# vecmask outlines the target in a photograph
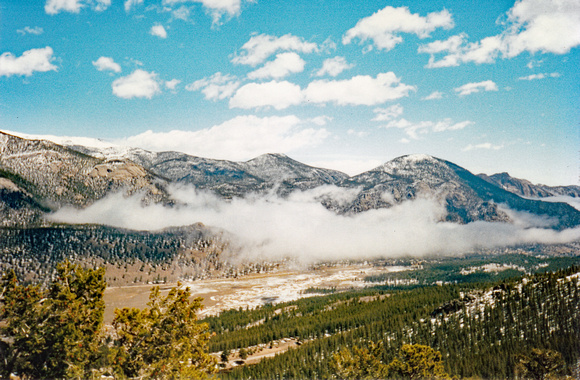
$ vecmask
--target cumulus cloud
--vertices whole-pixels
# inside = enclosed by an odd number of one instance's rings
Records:
[[[355,65],[348,64],[345,58],[340,56],[338,56],[333,58],[329,58],[324,61],[322,67],[317,71],[315,75],[318,76],[331,75],[329,76],[335,77],[341,73],[345,70],[352,68]]]
[[[264,83],[250,83],[241,87],[236,91],[235,95],[230,98],[229,104],[230,108],[237,108],[248,109],[262,107],[272,107],[278,110],[284,109],[290,106],[300,104],[303,100],[303,95],[300,86],[286,81],[272,81]]]
[[[460,130],[474,123],[470,120],[455,123],[451,119],[447,118],[440,121],[428,121],[412,122],[402,118],[397,120],[393,120],[382,127],[387,128],[395,128],[402,129],[411,139],[419,139],[419,135],[426,134],[432,132],[439,132]]]
[[[124,4],[124,8],[126,12],[130,12],[132,8],[143,4],[143,0],[125,0]]]
[[[465,152],[478,149],[491,150],[499,150],[504,148],[504,145],[494,145],[488,142],[484,142],[486,143],[476,144],[477,145],[470,144],[461,149]]]
[[[404,84],[392,71],[385,73],[379,73],[376,78],[366,75],[356,76],[346,80],[319,80],[311,82],[304,91],[305,100],[316,103],[326,103],[331,102],[340,105],[376,105],[408,96],[409,92],[417,90],[414,86]]]
[[[176,4],[187,3],[201,3],[208,12],[212,17],[214,24],[219,24],[221,20],[224,16],[230,17],[230,18],[239,14],[241,10],[241,0],[163,0],[162,3],[165,6],[172,6]]]
[[[167,38],[167,33],[164,27],[160,24],[155,24],[150,30],[150,34],[154,36],[156,36],[163,39]]]
[[[56,71],[57,67],[51,63],[53,60],[53,48],[46,46],[48,47],[37,49],[33,49],[26,51],[19,57],[14,56],[11,52],[6,52],[0,55],[0,76],[7,76],[18,75],[31,76],[35,71],[38,72]]]
[[[98,11],[103,11],[107,9],[111,4],[111,0],[46,0],[45,7],[45,13],[52,15],[60,13],[61,11],[73,13],[79,13],[82,8],[88,5],[92,7],[93,10]]]
[[[294,115],[266,117],[262,118],[252,115],[239,116],[215,126],[197,131],[184,131],[176,130],[168,132],[156,132],[150,131],[118,141],[122,145],[134,146],[153,151],[178,151],[197,156],[233,160],[247,160],[268,152],[278,152],[289,153],[304,148],[313,148],[322,143],[330,134],[326,129],[305,128],[303,121]]]
[[[438,91],[435,91],[433,92],[427,96],[422,99],[424,100],[429,100],[442,99],[443,97],[443,93]]]
[[[497,57],[512,58],[526,52],[533,54],[539,52],[543,53],[566,54],[573,48],[580,45],[580,3],[575,0],[518,0],[506,14],[504,24],[506,29],[500,34],[483,38],[482,40],[470,43],[466,41],[468,36],[464,33],[442,41],[436,41],[419,47],[419,52],[430,54],[429,62],[426,67],[431,68],[456,66],[462,63],[473,62],[478,64],[495,62]],[[436,59],[435,54],[444,54],[443,58]]]
[[[166,80],[164,84],[167,89],[171,90],[175,90],[177,86],[177,85],[181,83],[181,80],[175,79],[171,79],[173,80],[167,81]]]
[[[545,78],[555,78],[560,77],[560,74],[556,72],[552,72],[554,73],[546,73],[532,74],[527,76],[519,77],[518,80],[527,80],[527,81],[544,79]]]
[[[127,76],[116,79],[112,84],[113,94],[121,98],[127,99],[136,98],[146,98],[150,99],[155,95],[161,93],[160,84],[157,78],[157,74],[153,72],[148,72],[137,68],[134,72]]]
[[[254,66],[262,63],[275,53],[282,51],[291,51],[305,53],[310,53],[318,51],[318,46],[314,43],[304,41],[302,38],[289,34],[279,37],[262,34],[250,38],[241,48],[241,52],[236,54],[232,59],[232,63]]]
[[[93,66],[98,69],[96,70],[102,71],[109,70],[113,71],[117,73],[121,72],[121,66],[115,62],[112,58],[102,56],[97,59],[97,61],[92,61]]]
[[[371,120],[376,121],[388,121],[397,118],[403,114],[404,109],[400,104],[396,104],[387,108],[377,108],[372,111],[377,115]]]
[[[251,72],[246,76],[250,79],[259,79],[270,78],[279,79],[287,76],[292,73],[298,73],[304,71],[305,62],[296,52],[285,52],[277,54],[275,59],[266,63],[263,67]]]
[[[182,6],[172,11],[172,15],[175,19],[179,19],[185,21],[189,19],[190,14],[190,10],[187,6]]]
[[[473,93],[477,93],[483,91],[498,91],[497,84],[490,80],[480,82],[472,83],[468,83],[459,87],[453,90],[458,93],[459,96],[465,96]]]
[[[185,89],[189,91],[201,91],[204,95],[206,99],[215,101],[218,100],[222,100],[231,97],[241,84],[237,77],[227,74],[223,75],[220,71],[210,76],[194,82],[186,86]]]
[[[543,227],[546,223],[531,215],[511,214],[515,223],[474,222],[464,225],[444,222],[445,210],[443,205],[433,200],[421,198],[378,210],[370,210],[352,215],[338,215],[322,206],[319,199],[330,197],[346,203],[353,200],[359,189],[344,189],[331,186],[327,186],[307,191],[297,191],[282,199],[273,194],[262,196],[251,196],[225,201],[211,194],[188,187],[174,187],[171,194],[185,206],[166,208],[160,205],[143,206],[138,196],[126,198],[119,194],[109,196],[81,211],[70,208],[63,208],[53,215],[54,220],[69,223],[99,223],[134,229],[147,230],[172,226],[187,225],[199,222],[225,230],[230,241],[231,253],[237,258],[254,260],[292,258],[307,263],[323,260],[362,259],[407,256],[423,256],[429,254],[459,254],[479,248],[490,248],[529,243],[562,243],[574,241],[580,238],[580,229],[570,229],[558,232]]]
[[[44,32],[43,28],[37,26],[33,28],[27,26],[22,29],[18,29],[17,32],[18,34],[23,35],[29,34],[38,35],[43,34]]]
[[[327,124],[328,122],[333,120],[333,118],[329,116],[324,115],[320,115],[322,116],[318,116],[310,119],[308,120],[316,125],[322,126]]]
[[[439,12],[434,12],[430,13],[426,16],[421,16],[418,14],[412,14],[407,7],[397,7],[388,6],[368,17],[359,20],[353,28],[347,31],[342,40],[343,44],[349,44],[353,39],[358,38],[363,42],[371,39],[373,43],[378,49],[390,50],[403,41],[400,33],[409,33],[414,34],[421,38],[429,37],[431,32],[438,28],[451,29],[454,25],[451,14],[445,9]]]
[[[56,14],[62,11],[70,12],[74,13],[78,13],[83,6],[82,0],[47,0],[45,4],[45,12],[48,14]]]

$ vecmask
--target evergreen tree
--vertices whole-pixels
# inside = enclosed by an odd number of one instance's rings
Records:
[[[345,347],[342,348],[332,356],[330,363],[330,368],[337,378],[342,379],[378,379],[387,377],[387,365],[381,362],[382,350],[382,344],[376,344],[370,341],[367,348],[362,348],[355,345],[351,350]]]
[[[225,363],[227,363],[231,354],[230,350],[226,349],[227,350],[223,350],[220,356],[221,361]]]
[[[93,369],[101,338],[101,331],[104,309],[103,295],[106,285],[104,278],[104,269],[84,269],[79,266],[66,262],[58,265],[56,278],[46,291],[37,286],[19,284],[14,271],[9,271],[2,280],[0,298],[0,318],[5,323],[0,329],[0,334],[4,339],[1,352],[0,373],[2,377],[7,377],[13,372],[24,378],[78,378],[86,376]]]
[[[113,342],[112,355],[113,371],[117,377],[141,377],[161,379],[186,378],[191,379],[205,378],[207,373],[215,372],[216,360],[207,353],[207,346],[210,336],[205,323],[197,323],[197,312],[201,307],[201,297],[190,301],[190,292],[188,288],[180,289],[180,283],[177,288],[171,289],[167,296],[161,297],[159,287],[152,288],[148,308],[141,310],[133,308],[117,309],[113,325],[117,339]]]
[[[431,347],[418,344],[408,345],[402,345],[398,358],[395,359],[388,365],[389,375],[393,377],[399,377],[407,379],[446,379],[451,377],[445,371],[443,365],[442,357],[440,352],[433,349]]]

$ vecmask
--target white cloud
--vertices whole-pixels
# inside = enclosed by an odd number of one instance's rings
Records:
[[[45,13],[52,15],[60,13],[61,11],[73,13],[79,13],[81,9],[87,5],[91,6],[93,10],[98,11],[103,11],[107,9],[111,4],[111,0],[46,0],[45,7]]]
[[[19,57],[15,57],[12,53],[8,52],[3,53],[0,57],[0,76],[22,75],[27,76],[32,75],[35,71],[39,72],[56,71],[57,67],[51,63],[53,60],[53,49],[47,46],[46,48],[33,49],[26,51]]]
[[[95,11],[103,11],[107,9],[111,4],[111,0],[97,0],[93,2],[93,7]]]
[[[96,60],[98,61],[92,61],[92,64],[100,71],[110,70],[118,73],[122,71],[120,65],[115,62],[114,62],[113,58],[103,56]]]
[[[213,20],[213,24],[219,24],[221,19],[225,15],[232,17],[239,14],[241,10],[241,0],[163,0],[162,4],[166,6],[171,6],[176,4],[187,3],[201,3],[211,15]]]
[[[430,13],[425,17],[416,14],[412,14],[407,7],[397,7],[388,6],[368,17],[362,19],[357,22],[356,26],[346,32],[343,38],[343,44],[349,44],[354,38],[358,38],[363,42],[367,40],[372,40],[375,46],[380,49],[390,50],[403,41],[399,33],[411,33],[416,35],[420,38],[424,38],[429,37],[431,32],[438,28],[451,29],[454,25],[451,14],[445,9],[439,12]]]
[[[238,89],[234,96],[229,101],[230,108],[240,108],[247,109],[261,107],[272,107],[278,110],[285,109],[292,105],[296,105],[301,103],[303,99],[302,91],[298,85],[285,81],[273,81],[265,83],[250,83],[245,85]]]
[[[410,91],[416,91],[415,87],[400,82],[400,78],[398,78],[391,71],[386,73],[379,73],[375,79],[367,75],[351,77],[351,79],[335,81],[319,80],[311,82],[304,91],[305,100],[316,103],[322,103],[333,102],[339,105],[375,105],[398,99],[407,96]]]
[[[525,51],[532,53],[538,52],[548,52],[556,54],[564,54],[574,47],[580,45],[580,3],[576,0],[519,0],[508,12],[509,31],[506,37],[506,53],[507,57],[513,57]]]
[[[223,75],[220,71],[209,77],[196,81],[186,86],[185,89],[189,91],[201,91],[207,100],[222,100],[232,96],[241,83],[236,77],[228,74]]]
[[[167,33],[164,27],[160,24],[155,24],[150,30],[150,34],[154,36],[156,36],[163,39],[167,38]]]
[[[498,91],[497,84],[490,80],[474,83],[468,83],[459,87],[454,89],[456,93],[457,92],[459,96],[463,96],[482,91]]]
[[[47,0],[45,4],[45,12],[48,14],[56,14],[60,12],[60,11],[64,11],[74,13],[78,13],[83,6],[82,1],[80,0]]]
[[[429,100],[442,99],[443,97],[443,93],[438,91],[435,91],[433,92],[427,96],[422,99],[424,100]]]
[[[537,60],[531,59],[526,66],[530,69],[541,66],[541,65],[543,62],[543,60]]]
[[[187,6],[182,6],[172,11],[172,15],[175,19],[179,19],[185,21],[189,19],[190,14],[190,10]]]
[[[301,128],[303,123],[298,117],[291,115],[281,117],[277,116],[261,118],[253,115],[239,116],[215,126],[197,131],[182,131],[178,130],[157,133],[150,131],[119,141],[125,145],[135,146],[154,151],[178,151],[193,155],[205,157],[240,161],[250,159],[265,153],[274,152],[289,153],[304,148],[311,148],[320,145],[330,134],[326,129]]]
[[[464,45],[467,38],[467,34],[463,33],[452,37],[443,41],[435,41],[425,45],[421,45],[418,49],[418,53],[427,53],[431,54],[426,68],[434,68],[458,66],[460,63],[469,62],[473,62],[478,64],[494,62],[500,50],[502,42],[500,37],[494,36],[485,38],[480,41]],[[444,52],[449,53],[439,60],[435,60],[435,54]]]
[[[304,71],[305,62],[296,52],[285,52],[277,54],[275,59],[266,63],[263,67],[251,72],[246,76],[250,79],[259,79],[270,78],[279,79],[287,76],[292,73],[298,73]]]
[[[512,58],[525,52],[533,54],[537,52],[559,54],[566,54],[573,48],[580,45],[580,3],[576,0],[518,0],[507,13],[504,31],[498,35],[487,37],[479,41],[471,43],[466,43],[467,34],[461,34],[444,41],[437,41],[421,46],[419,52],[431,54],[427,68],[458,66],[461,63],[471,62],[478,63],[493,63],[498,56],[505,58]],[[436,61],[435,57],[439,53],[445,53],[443,57]]]
[[[479,221],[465,224],[445,222],[446,211],[444,203],[422,197],[386,208],[369,210],[354,214],[340,215],[322,206],[319,199],[329,197],[345,203],[352,202],[359,193],[359,189],[346,189],[333,186],[325,186],[305,191],[296,191],[283,198],[271,193],[260,197],[254,196],[224,200],[208,192],[199,191],[191,187],[170,187],[171,196],[181,202],[184,207],[166,207],[156,204],[144,207],[140,196],[125,197],[120,193],[111,195],[82,210],[66,207],[59,210],[51,219],[69,223],[95,223],[140,230],[160,229],[165,227],[189,225],[198,222],[227,231],[236,258],[254,260],[273,260],[291,258],[307,263],[322,261],[348,259],[367,259],[381,257],[402,257],[441,254],[461,254],[482,248],[513,246],[534,243],[551,244],[573,242],[580,238],[580,228],[557,231],[539,226],[546,226],[546,220],[532,215],[505,210],[515,222],[509,223]]]
[[[175,90],[177,85],[182,82],[180,81],[182,80],[175,79],[173,79],[169,81],[165,81],[165,83],[164,83],[166,88],[171,90]]]
[[[22,29],[18,29],[17,32],[19,34],[24,35],[28,34],[39,35],[44,33],[44,32],[43,28],[37,26],[33,28],[27,26]]]
[[[323,62],[322,68],[317,71],[315,75],[318,76],[331,75],[329,76],[335,77],[341,73],[345,70],[352,68],[355,65],[348,64],[345,58],[340,56],[335,57],[327,59]]]
[[[371,121],[388,121],[397,118],[403,114],[403,108],[400,104],[396,104],[391,106],[387,108],[377,108],[372,111],[377,115]]]
[[[556,72],[552,72],[554,73],[545,73],[533,74],[526,76],[517,78],[519,79],[517,80],[527,80],[529,81],[534,80],[538,80],[551,77],[551,78],[555,78],[560,77],[560,74]]]
[[[484,143],[474,145],[470,144],[463,148],[462,149],[463,152],[470,151],[476,149],[495,150],[499,150],[505,147],[503,146],[505,145],[494,145],[488,142]]]
[[[302,38],[288,34],[281,37],[276,37],[264,34],[254,36],[241,47],[241,53],[235,55],[232,60],[233,63],[255,66],[262,63],[272,55],[279,51],[290,51],[306,53],[314,52],[318,50],[317,44],[304,41]]]
[[[125,0],[124,7],[124,8],[126,12],[130,12],[131,9],[136,6],[141,5],[143,4],[143,0]]]
[[[393,120],[382,127],[387,128],[395,128],[402,129],[411,139],[419,139],[419,135],[427,134],[431,132],[442,132],[447,131],[460,130],[472,124],[472,121],[466,121],[454,123],[451,119],[447,118],[437,122],[429,121],[411,122],[403,118],[397,120]]]
[[[329,116],[323,115],[322,116],[318,116],[310,119],[308,120],[316,125],[321,126],[326,125],[328,122],[333,120],[333,118]]]
[[[157,74],[153,72],[148,72],[137,68],[134,72],[127,76],[116,79],[112,84],[113,94],[124,99],[139,98],[146,98],[150,99],[155,95],[161,93],[160,85],[157,79]]]

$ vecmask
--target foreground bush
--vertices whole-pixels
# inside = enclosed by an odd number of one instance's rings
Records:
[[[0,283],[0,378],[8,378],[12,373],[24,379],[86,378],[105,374],[117,378],[140,377],[169,378],[202,378],[214,371],[216,361],[207,354],[208,333],[206,324],[197,324],[196,312],[201,308],[201,299],[190,300],[189,289],[173,288],[165,298],[160,296],[159,288],[152,288],[149,307],[143,310],[126,308],[117,311],[112,330],[105,333],[103,326],[104,303],[103,296],[106,286],[104,269],[86,269],[66,262],[58,266],[56,277],[45,290],[38,285],[26,285],[19,283],[14,271],[7,271]]]

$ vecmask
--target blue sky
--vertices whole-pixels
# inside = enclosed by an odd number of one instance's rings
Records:
[[[36,135],[92,137],[153,150],[175,150],[206,157],[244,161],[266,152],[280,152],[304,162],[357,174],[403,154],[426,153],[452,161],[476,173],[508,171],[511,175],[545,184],[579,184],[579,121],[580,3],[576,0],[465,1],[205,0],[0,0],[0,130]]]

